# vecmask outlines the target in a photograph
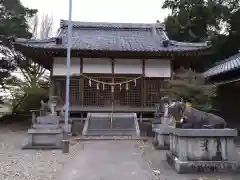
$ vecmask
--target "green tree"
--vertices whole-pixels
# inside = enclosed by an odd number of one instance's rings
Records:
[[[8,94],[6,98],[11,102],[12,108],[12,112],[15,113],[23,112],[27,113],[32,109],[39,109],[40,107],[40,101],[42,100],[46,101],[48,99],[49,91],[49,81],[47,80],[41,80],[38,82],[39,86],[29,87],[25,80],[14,75],[12,76],[6,80],[7,84],[5,90],[6,93]]]
[[[6,82],[5,80],[11,78],[11,72],[13,72],[16,68],[16,61],[17,55],[14,49],[13,42],[13,38],[17,37],[21,37],[28,38],[32,37],[32,33],[29,30],[28,21],[27,23],[28,18],[30,18],[38,11],[34,9],[25,8],[21,3],[20,0],[0,0],[0,53],[1,57],[0,66],[0,84],[3,89]]]
[[[17,67],[22,78],[17,78],[13,76],[9,82],[10,86],[8,86],[8,92],[10,92],[12,98],[11,100],[12,102],[13,112],[28,112],[32,109],[38,109],[40,106],[40,101],[48,99],[49,90],[48,92],[49,84],[49,79],[47,70],[39,64],[32,59],[22,55],[23,54],[19,53],[16,60]],[[52,24],[52,18],[47,15],[43,15],[41,20],[39,23],[39,16],[37,15],[28,21],[30,22],[29,26],[33,35],[32,39],[33,38],[38,39],[44,39],[49,38],[51,34]]]
[[[212,42],[213,55],[209,56],[205,58],[207,63],[206,68],[210,67],[215,62],[221,60],[234,54],[238,52],[239,46],[239,31],[240,33],[239,25],[240,11],[239,13],[240,4],[240,0],[165,0],[162,8],[169,8],[172,13],[165,19],[166,29],[168,34],[171,39],[181,41],[195,42],[199,42],[209,40]]]
[[[34,88],[40,87],[39,81],[40,83],[43,81],[48,81],[47,70],[42,66],[31,59],[20,54],[19,54],[18,58],[16,62],[17,62],[18,69],[20,70],[22,76],[23,76],[25,84],[25,87]],[[39,16],[37,15],[32,18],[30,26],[32,30],[33,38],[38,39],[46,39],[50,37],[52,32],[52,29],[53,19],[47,15],[43,15],[42,18],[41,22],[39,24]]]
[[[163,8],[168,8],[172,11],[171,15],[167,17],[165,21],[167,30],[171,38],[184,41],[200,41],[216,34],[219,34],[227,30],[226,26],[227,26],[229,18],[231,17],[232,12],[236,11],[239,7],[239,0],[180,0],[165,0],[164,5],[163,3]]]
[[[186,69],[180,68],[179,70],[175,72],[171,80],[168,80],[168,87],[162,90],[164,94],[172,99],[180,100],[183,99],[183,100],[191,103],[193,107],[204,111],[208,111],[212,110],[212,108],[213,100],[216,95],[216,86],[211,84],[205,84],[205,81],[201,74],[195,73],[194,71]]]
[[[219,51],[216,54],[214,59],[223,59],[230,56],[235,54],[238,53],[238,52],[240,48],[240,25],[239,21],[240,17],[240,10],[237,10],[232,13],[228,21],[228,28],[227,26],[228,31],[228,35],[218,39],[218,42],[214,44],[218,44],[218,47],[215,49]],[[221,43],[220,41],[221,39]]]

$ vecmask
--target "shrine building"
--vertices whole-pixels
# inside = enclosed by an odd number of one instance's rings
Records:
[[[211,46],[207,42],[201,43],[178,42],[169,39],[166,33],[164,25],[160,23],[148,24],[112,23],[79,22],[73,21],[72,37],[70,79],[70,113],[75,112],[83,113],[94,112],[121,112],[148,113],[153,113],[155,110],[154,105],[158,103],[162,95],[161,90],[166,84],[164,80],[171,78],[172,72],[181,66],[189,68],[196,67],[201,64],[202,56],[207,53]],[[23,39],[16,39],[15,43],[16,49],[22,52],[26,56],[32,59],[50,71],[51,84],[50,89],[50,95],[59,96],[65,102],[66,75],[67,37],[68,21],[61,20],[57,36],[55,37],[43,40]]]

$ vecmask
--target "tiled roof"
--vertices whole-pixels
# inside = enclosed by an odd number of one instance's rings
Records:
[[[204,77],[208,78],[209,77],[215,76],[220,74],[234,70],[238,68],[240,68],[240,53],[237,54],[226,59],[222,61],[213,67],[209,69],[205,72],[203,73]]]
[[[73,21],[72,42],[72,49],[79,50],[88,50],[111,51],[126,51],[149,52],[179,52],[192,51],[204,49],[210,46],[206,43],[190,43],[178,42],[169,40],[165,32],[165,28],[163,24],[158,23],[152,24],[141,24],[119,23],[103,23],[83,22],[79,22]],[[20,45],[29,47],[38,48],[67,49],[67,33],[68,21],[64,20],[61,20],[59,32],[57,37],[62,39],[62,44],[56,44],[56,38],[52,38],[47,40],[25,40],[21,39],[16,40],[16,43]],[[168,46],[164,46],[164,44],[167,40]]]

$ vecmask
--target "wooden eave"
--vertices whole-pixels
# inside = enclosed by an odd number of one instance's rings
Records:
[[[152,59],[167,58],[173,60],[177,58],[175,57],[192,57],[202,55],[211,54],[211,48],[209,47],[205,47],[207,48],[202,48],[197,50],[181,51],[177,51],[173,52],[173,51],[152,52],[142,51],[144,52],[136,51],[111,51],[89,50],[74,50],[76,49],[71,50],[71,57],[94,58],[118,58],[145,59]],[[38,47],[36,48],[19,44],[15,44],[16,49],[23,53],[26,56],[30,58],[37,63],[41,65],[45,68],[50,70],[52,66],[54,56],[55,57],[66,57],[67,55],[67,50],[65,49],[49,48],[40,48]]]

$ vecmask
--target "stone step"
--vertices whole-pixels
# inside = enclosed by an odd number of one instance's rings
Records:
[[[136,131],[135,130],[131,131],[101,131],[98,130],[94,131],[88,131],[86,135],[89,136],[131,136],[136,135]]]
[[[117,136],[123,136],[127,135],[131,136],[136,134],[137,129],[135,123],[135,117],[133,113],[112,113],[114,114],[108,113],[91,113],[93,114],[89,114],[89,119],[86,127],[87,127],[86,135],[95,136],[104,136],[102,135],[112,136],[116,135]]]
[[[71,143],[73,144],[79,141],[83,141],[96,140],[138,140],[147,141],[151,142],[152,140],[151,138],[147,137],[141,137],[133,135],[129,135],[131,136],[85,136],[71,137],[70,142]]]
[[[109,127],[118,128],[123,128],[121,129],[128,128],[126,129],[131,128],[135,128],[135,123],[133,118],[131,119],[117,119],[119,120],[113,119],[112,121],[108,119],[100,120],[94,120],[90,119],[89,122],[88,127],[89,129],[100,128],[100,129],[105,128],[111,128]]]
[[[115,132],[124,131],[128,132],[131,131],[135,131],[135,129],[88,129],[88,132],[94,131],[105,132],[103,131]]]
[[[119,135],[117,136],[122,135],[134,135],[136,134],[136,130],[133,128],[131,129],[88,129],[87,134],[88,136],[88,134],[93,135]]]
[[[99,120],[97,121],[90,119],[88,123],[88,129],[104,129],[112,127],[111,126],[111,122],[108,120]]]

